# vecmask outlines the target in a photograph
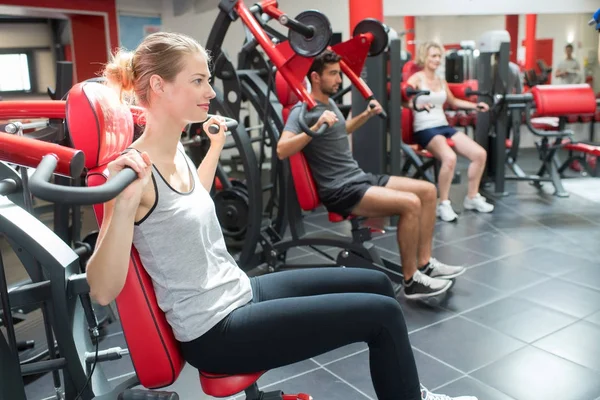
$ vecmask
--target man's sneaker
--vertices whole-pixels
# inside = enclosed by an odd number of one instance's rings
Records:
[[[466,210],[475,210],[482,213],[491,213],[494,209],[494,205],[487,203],[486,199],[478,193],[473,199],[469,199],[467,195],[464,200],[463,205]]]
[[[447,265],[443,263],[432,257],[429,261],[429,263],[421,272],[433,278],[448,279],[452,279],[457,277],[463,274],[466,270],[466,268],[461,266],[453,266]]]
[[[435,296],[445,292],[449,289],[452,284],[450,280],[442,279],[432,278],[424,274],[417,270],[413,276],[411,283],[407,285],[404,281],[404,288],[405,296],[410,299],[415,299]]]
[[[472,396],[468,396],[452,397],[446,395],[440,394],[436,394],[432,393],[421,384],[421,399],[424,400],[478,400],[477,397]]]
[[[438,206],[436,212],[437,217],[446,222],[456,221],[458,217],[453,209],[449,200],[443,200]]]

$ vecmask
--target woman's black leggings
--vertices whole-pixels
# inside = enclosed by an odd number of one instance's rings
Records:
[[[201,371],[228,374],[252,373],[271,369],[305,360],[355,342],[365,342],[369,345],[371,378],[379,400],[421,400],[419,379],[401,307],[395,298],[391,282],[385,274],[371,270],[354,268],[324,268],[319,269],[287,271],[251,278],[254,295],[253,301],[233,312],[200,338],[181,344],[186,361]]]

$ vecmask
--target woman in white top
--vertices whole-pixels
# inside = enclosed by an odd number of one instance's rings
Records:
[[[446,139],[452,137],[456,151],[471,161],[468,171],[468,192],[463,204],[465,209],[488,213],[494,209],[478,191],[481,179],[486,163],[487,153],[481,146],[463,133],[456,130],[448,124],[443,108],[445,103],[460,109],[478,109],[484,111],[490,109],[485,102],[475,103],[455,98],[444,80],[436,75],[436,71],[440,64],[443,51],[442,46],[434,42],[425,42],[420,47],[417,53],[416,63],[423,68],[408,79],[407,83],[416,89],[431,91],[429,95],[419,96],[417,100],[417,108],[423,108],[428,111],[414,112],[414,139],[419,145],[432,153],[441,163],[438,179],[438,186],[440,201],[437,210],[437,216],[447,222],[455,221],[458,217],[451,205],[449,198],[449,192],[453,177],[457,159],[456,154],[447,143]]]

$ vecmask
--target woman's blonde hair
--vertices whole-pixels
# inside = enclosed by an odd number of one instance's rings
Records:
[[[424,67],[427,57],[428,53],[431,48],[435,48],[439,49],[443,56],[444,49],[442,45],[437,42],[433,41],[427,41],[419,45],[415,59],[415,63],[420,67]]]
[[[119,90],[121,99],[127,102],[137,104],[145,107],[149,106],[150,83],[150,76],[158,75],[168,82],[173,81],[178,73],[184,68],[183,57],[187,54],[202,53],[209,63],[209,57],[206,51],[197,41],[190,37],[182,34],[166,32],[158,32],[147,36],[134,52],[120,49],[113,55],[111,60],[105,67],[103,74],[109,84]]]

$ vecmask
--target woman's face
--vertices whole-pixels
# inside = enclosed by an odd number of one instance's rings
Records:
[[[163,103],[168,109],[169,113],[179,120],[185,121],[185,123],[206,121],[209,110],[210,102],[215,96],[215,92],[209,82],[210,77],[210,73],[207,61],[203,54],[199,53],[189,54],[184,56],[184,67],[176,77],[174,81],[165,84],[165,94]]]
[[[441,53],[440,49],[434,46],[433,46],[428,49],[425,64],[427,69],[435,70],[438,68],[441,63]]]

